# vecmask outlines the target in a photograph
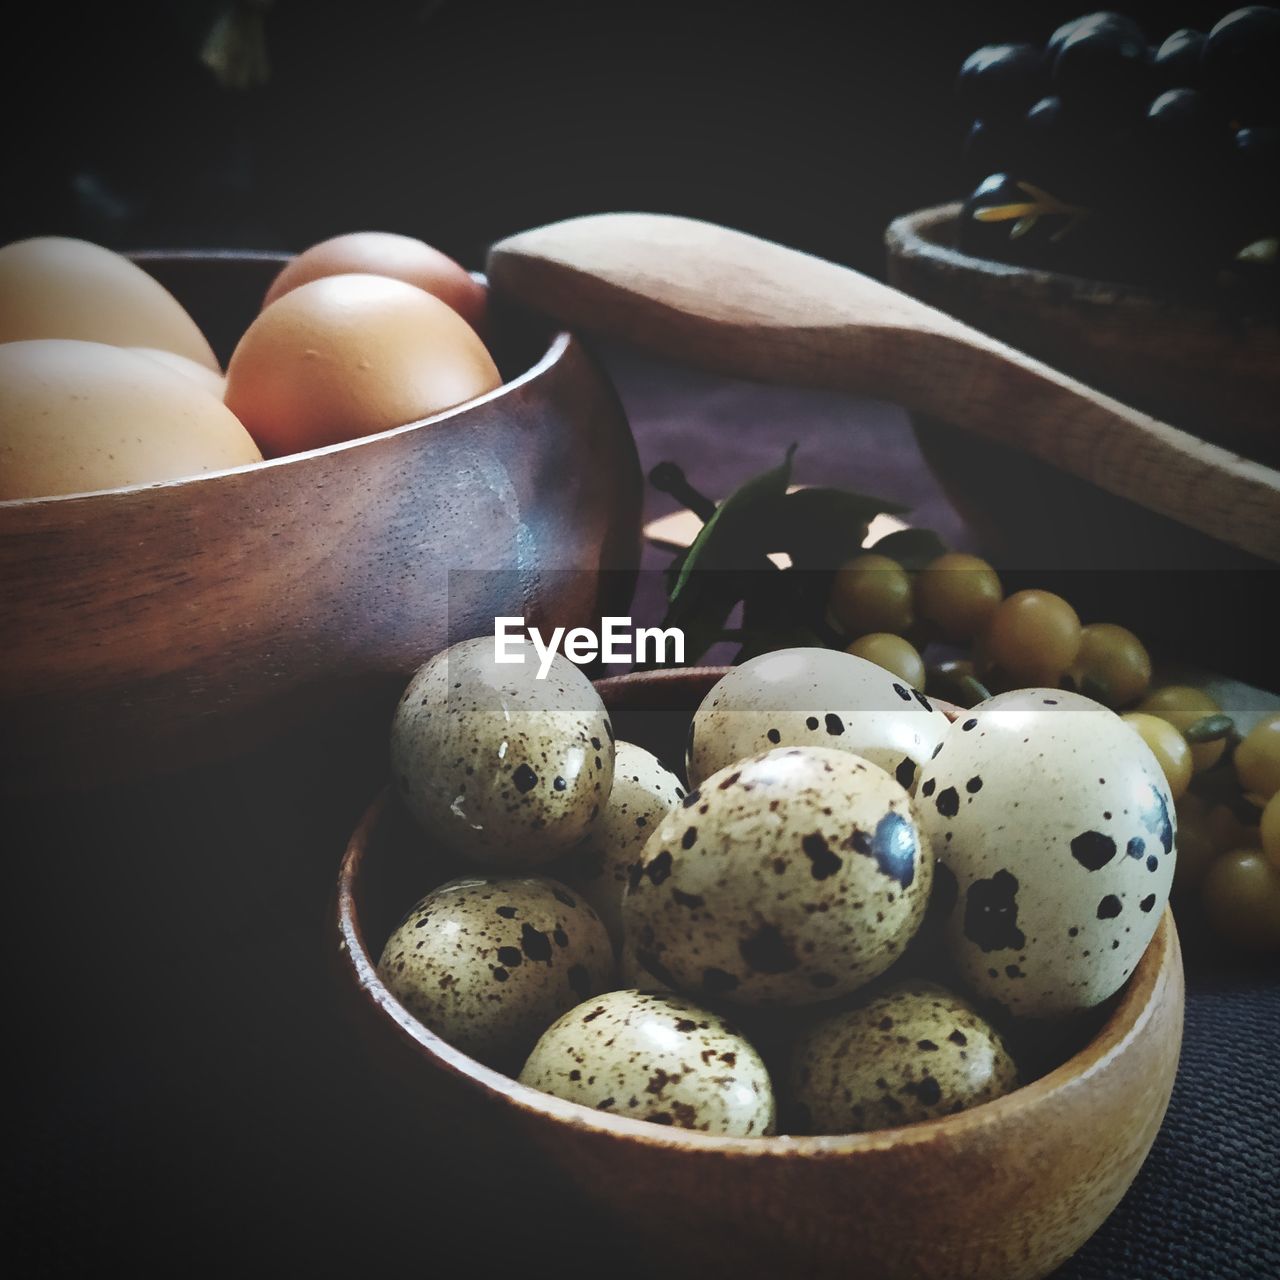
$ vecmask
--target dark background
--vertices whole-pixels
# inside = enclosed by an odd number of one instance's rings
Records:
[[[363,5],[280,0],[265,17],[270,80],[247,93],[221,89],[198,57],[218,2],[154,3],[30,6],[5,34],[6,188],[0,238],[64,232],[123,249],[167,245],[296,249],[345,229],[390,229],[420,236],[476,268],[493,239],[559,217],[614,208],[671,211],[731,224],[878,274],[884,226],[894,214],[963,193],[953,75],[969,50],[989,40],[1041,38],[1087,5],[1030,2],[827,4],[397,1]],[[380,1101],[347,1045],[316,964],[323,904],[342,842],[379,770],[337,795],[296,761],[264,754],[257,792],[230,773],[200,780],[201,807],[177,785],[162,808],[126,796],[35,811],[11,842],[8,1058],[20,1081],[9,1093],[3,1158],[14,1184],[6,1206],[21,1228],[5,1249],[22,1274],[78,1274],[115,1262],[137,1274],[372,1271],[395,1259],[453,1273],[648,1274],[597,1222],[557,1247],[558,1226],[536,1227],[554,1186],[527,1202],[503,1180],[494,1205],[466,1183],[451,1197],[455,1152],[418,1144],[395,1166],[386,1153],[410,1141],[413,1126]],[[1277,1041],[1273,970],[1195,968],[1184,1070],[1169,1123],[1129,1203],[1069,1268],[1074,1280],[1265,1275],[1277,1260],[1273,1205],[1260,1190],[1276,1148],[1275,1072],[1258,1066]],[[1232,4],[1128,4],[1154,42],[1181,24],[1207,27]],[[242,879],[253,911],[227,890]],[[278,825],[263,822],[270,790]],[[103,909],[123,897],[132,913]]]
[[[578,213],[624,209],[676,212],[737,226],[870,271],[880,271],[882,228],[897,213],[963,194],[958,149],[966,124],[953,107],[952,80],[966,53],[989,40],[1043,39],[1061,22],[1088,10],[1083,0],[1044,4],[1002,0],[973,3],[731,3],[688,0],[617,3],[594,0],[382,0],[361,4],[278,0],[265,17],[270,80],[247,93],[222,89],[198,58],[206,34],[223,6],[218,0],[28,7],[26,34],[9,33],[5,87],[12,182],[0,238],[63,231],[122,248],[164,245],[296,248],[343,230],[380,229],[416,234],[477,268],[489,243],[513,231]],[[1233,4],[1143,3],[1125,5],[1155,43],[1182,24],[1206,29]]]

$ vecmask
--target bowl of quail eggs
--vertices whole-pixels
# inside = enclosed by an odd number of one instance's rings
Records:
[[[413,676],[393,717],[390,784],[350,841],[335,896],[336,962],[347,1005],[405,1113],[490,1170],[514,1167],[572,1193],[573,1213],[612,1223],[630,1248],[657,1248],[668,1273],[727,1266],[737,1273],[1017,1280],[1048,1275],[1083,1244],[1117,1204],[1154,1143],[1173,1085],[1182,1031],[1183,971],[1168,898],[1176,852],[1174,802],[1147,746],[1108,708],[1052,688],[1005,692],[965,712],[935,702],[863,658],[824,649],[780,649],[731,668],[664,670],[592,681],[561,656],[541,681],[530,667],[495,664],[491,637],[445,649]]]

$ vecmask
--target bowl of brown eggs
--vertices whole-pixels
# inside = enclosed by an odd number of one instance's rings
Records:
[[[639,673],[592,682],[561,657],[540,682],[531,669],[497,664],[489,636],[440,652],[409,681],[392,721],[390,784],[350,840],[336,889],[331,943],[344,1002],[370,1055],[370,1087],[392,1090],[414,1151],[479,1152],[486,1176],[515,1165],[527,1183],[558,1179],[573,1190],[565,1213],[581,1222],[585,1206],[630,1249],[650,1251],[668,1273],[691,1274],[712,1262],[735,1273],[1018,1280],[1049,1275],[1091,1235],[1120,1200],[1153,1144],[1172,1090],[1182,1032],[1183,984],[1178,938],[1166,904],[1176,855],[1173,802],[1155,757],[1112,711],[1061,689],[1017,689],[963,712],[932,701],[885,670],[845,652],[781,649],[734,667]],[[418,1161],[425,1195],[442,1172],[437,1160]]]
[[[0,766],[8,788],[34,790],[133,780],[234,753],[382,699],[389,707],[403,678],[433,652],[504,612],[580,625],[624,605],[639,549],[640,473],[626,419],[606,376],[569,334],[549,332],[490,307],[484,282],[423,242],[399,235],[362,233],[324,242],[299,255],[149,252],[129,258],[84,242],[48,236],[0,247],[0,590],[6,596]]]

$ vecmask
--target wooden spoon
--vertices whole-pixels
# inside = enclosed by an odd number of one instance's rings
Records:
[[[692,219],[663,215],[626,213],[583,216],[521,233],[495,244],[487,261],[494,289],[570,327],[615,338],[656,354],[732,376],[849,391],[891,401],[1026,452],[1116,494],[1261,557],[1280,562],[1280,474],[1130,408],[943,313],[860,273],[746,234]]]

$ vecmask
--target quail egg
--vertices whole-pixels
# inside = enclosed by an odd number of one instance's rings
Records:
[[[659,824],[630,873],[623,908],[625,930],[642,967],[675,989],[747,1004],[808,1004],[849,993],[884,970],[900,953],[923,917],[932,879],[932,856],[919,835],[907,792],[880,768],[847,752],[817,747],[779,748],[741,761],[711,775]]]
[[[458,1049],[490,1064],[516,1066],[541,1031],[565,1010],[611,985],[614,958],[606,930],[592,908],[560,883],[540,877],[507,878],[477,877],[451,880],[417,902],[389,938],[379,960],[378,973],[390,991],[412,1014]]]
[[[1012,1091],[1018,1084],[1017,1066],[997,1032],[968,1003],[935,984],[920,981],[895,984],[857,1008],[829,1015],[802,1034],[792,1049],[785,1102],[798,1131],[831,1134],[870,1131],[956,1113]]]
[[[904,787],[913,791],[920,766],[929,759],[948,728],[947,718],[926,697],[883,668],[856,655],[820,648],[791,648],[764,654],[735,667],[712,688],[695,714],[688,741],[687,772],[691,786],[733,762],[777,746],[819,746],[839,749],[865,758],[891,774]]]
[[[496,664],[492,637],[483,637],[452,646],[434,657],[413,676],[397,707],[391,731],[392,778],[399,796],[421,827],[449,851],[489,868],[524,868],[546,863],[581,840],[602,812],[611,788],[614,764],[613,729],[600,697],[583,672],[557,653],[544,680],[538,678],[533,664]]]
[[[775,1108],[769,1074],[757,1051],[724,1019],[679,996],[621,989],[588,1001],[560,1017],[540,1038],[520,1074],[519,1081],[538,1090],[612,1114],[718,1135],[741,1136],[766,1135],[773,1131]]]
[[[969,987],[979,996],[997,1000],[1014,1014],[1038,1017],[1064,1015],[1095,1006],[1113,994],[1132,973],[1156,929],[1169,893],[1174,871],[1175,808],[1165,777],[1149,748],[1114,712],[1083,696],[1054,689],[1029,689],[1002,694],[979,704],[953,726],[921,780],[915,801],[919,821],[940,862],[956,880],[955,905],[944,927],[945,948]]]
[[[648,751],[631,743],[617,742],[613,782],[606,808],[582,844],[572,851],[556,869],[557,876],[579,891],[596,909],[617,945],[622,945],[621,903],[630,867],[638,861],[645,842],[661,820],[686,794],[678,778]]]
[[[621,986],[651,992],[673,992],[673,988],[652,974],[641,965],[637,957],[634,940],[625,934],[625,929],[618,961],[618,977]]]

